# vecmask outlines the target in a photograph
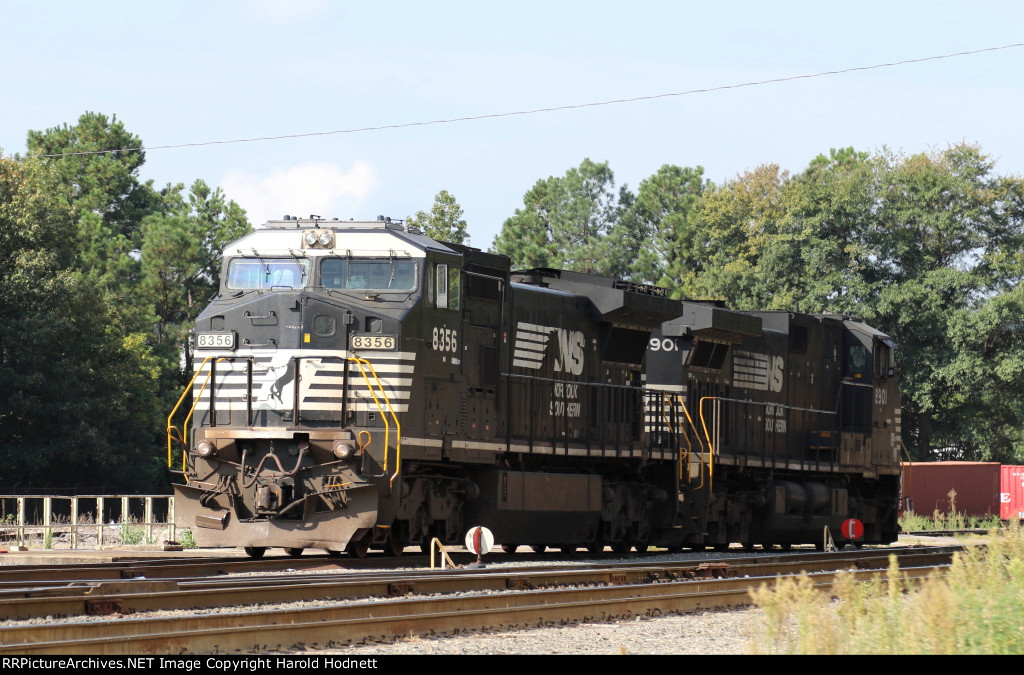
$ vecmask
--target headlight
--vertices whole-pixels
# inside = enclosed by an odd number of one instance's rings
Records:
[[[354,445],[349,441],[340,440],[335,442],[333,451],[336,458],[344,460],[351,456],[355,450]]]
[[[334,238],[332,232],[320,232],[319,239],[319,244],[323,247],[329,247],[333,245]]]
[[[207,457],[215,453],[216,447],[209,441],[205,440],[199,442],[196,446],[196,453],[203,457]]]
[[[317,242],[317,233],[314,231],[307,231],[304,236],[304,241],[307,246],[315,246]]]

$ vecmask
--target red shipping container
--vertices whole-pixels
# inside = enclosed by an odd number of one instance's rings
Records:
[[[1024,466],[1003,465],[1001,469],[1000,514],[1000,518],[1004,520],[1017,519],[1024,519]]]
[[[1000,464],[984,462],[912,462],[903,464],[901,511],[911,510],[922,516],[929,517],[936,511],[946,514],[954,510],[961,515],[982,517],[1000,514]]]

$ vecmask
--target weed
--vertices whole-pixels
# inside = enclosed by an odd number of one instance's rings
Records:
[[[830,590],[817,590],[808,576],[784,582],[774,589],[763,588],[753,593],[755,602],[764,610],[765,642],[751,647],[762,653],[839,654],[1024,654],[1024,612],[1019,611],[1024,592],[1024,534],[1019,526],[992,536],[986,547],[973,547],[955,557],[950,570],[917,583],[909,583],[900,572],[895,557],[891,559],[887,580],[857,582],[852,573],[841,573]]]
[[[123,545],[138,545],[142,543],[145,535],[145,529],[142,525],[138,525],[129,523],[122,523],[120,530],[120,543]]]
[[[179,538],[179,542],[184,549],[192,549],[199,548],[190,529],[184,529]]]
[[[948,513],[939,512],[935,510],[930,518],[911,511],[904,512],[900,517],[899,522],[902,532],[936,531],[941,530],[990,529],[996,529],[1001,525],[998,516],[968,516],[954,510]]]

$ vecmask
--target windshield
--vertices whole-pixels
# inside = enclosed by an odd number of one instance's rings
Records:
[[[416,289],[416,264],[413,260],[391,258],[377,259],[327,258],[322,261],[321,272],[321,282],[324,287],[330,289],[363,289],[383,291],[410,291]]]
[[[308,277],[309,261],[305,259],[289,258],[236,258],[229,261],[227,287],[231,289],[260,289],[283,288],[297,289],[305,286]]]

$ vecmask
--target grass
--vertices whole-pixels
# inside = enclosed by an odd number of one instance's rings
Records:
[[[762,588],[754,593],[755,603],[764,611],[764,638],[751,648],[760,654],[1024,654],[1024,534],[1018,526],[991,536],[986,547],[974,547],[955,557],[951,569],[908,586],[893,556],[887,579],[857,583],[851,573],[841,573],[830,591],[824,592],[814,587],[810,576],[781,583],[777,589]]]
[[[199,548],[190,529],[186,529],[181,532],[179,544],[185,549],[192,549]]]
[[[122,545],[137,545],[142,544],[145,537],[145,529],[142,525],[138,525],[130,523],[123,523],[120,528],[119,538]]]
[[[989,516],[985,517],[969,516],[954,510],[948,513],[934,511],[931,518],[911,511],[905,512],[898,518],[902,532],[955,530],[976,529],[996,529],[1001,525],[998,516]]]

